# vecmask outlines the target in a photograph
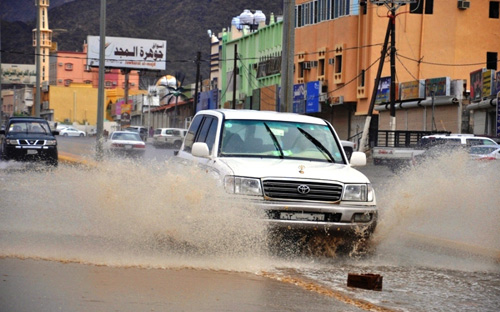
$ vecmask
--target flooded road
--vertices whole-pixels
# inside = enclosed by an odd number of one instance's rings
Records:
[[[44,288],[55,289],[45,302],[48,307],[61,307],[65,310],[118,310],[122,311],[155,310],[215,311],[226,310],[256,311],[365,311],[500,311],[500,222],[499,163],[470,163],[464,155],[457,154],[396,174],[381,167],[370,165],[361,169],[373,182],[381,212],[380,221],[373,241],[374,249],[368,254],[309,255],[278,257],[268,252],[266,229],[258,220],[263,213],[249,206],[243,210],[234,209],[221,187],[210,177],[194,169],[180,169],[167,160],[147,159],[141,163],[124,160],[103,161],[98,167],[84,168],[62,164],[55,170],[22,169],[13,164],[0,163],[0,271],[3,281],[0,285],[0,305],[13,307],[5,311],[38,310],[24,299],[26,309],[15,309],[15,293],[25,290],[26,298],[43,298]],[[372,273],[383,275],[383,291],[370,291],[346,287],[347,273]],[[130,299],[119,299],[124,292]],[[27,283],[32,277],[37,283]],[[202,290],[195,285],[206,285]]]

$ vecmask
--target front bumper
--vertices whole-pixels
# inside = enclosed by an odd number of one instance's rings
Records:
[[[36,146],[14,145],[5,145],[4,148],[4,154],[3,156],[5,160],[28,161],[48,161],[57,162],[58,158],[57,146]]]
[[[378,217],[378,211],[375,205],[361,205],[321,203],[290,202],[274,201],[263,201],[253,201],[256,207],[265,210],[268,219],[264,220],[273,228],[283,230],[312,231],[319,231],[338,236],[363,235],[363,236],[370,235],[375,229]],[[363,221],[358,220],[363,218]]]

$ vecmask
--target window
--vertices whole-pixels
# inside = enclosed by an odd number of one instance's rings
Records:
[[[487,69],[490,69],[497,70],[498,58],[498,53],[496,52],[487,52]]]
[[[210,154],[211,152],[215,141],[215,137],[217,132],[217,119],[213,117],[206,116],[201,127],[201,129],[197,138],[196,137],[196,142],[205,142],[209,149]]]
[[[500,1],[490,1],[489,6],[489,18],[499,19],[500,11]]]
[[[187,134],[186,135],[184,145],[184,150],[187,152],[191,152],[192,145],[193,145],[196,134],[197,133],[203,118],[203,115],[197,115],[193,120]]]
[[[64,81],[64,85],[67,86],[71,86],[69,85],[73,82],[72,81],[71,79],[67,79]]]
[[[71,63],[66,63],[65,66],[65,70],[68,71],[72,71],[73,69],[73,64]]]
[[[433,4],[434,0],[419,0],[413,3],[410,3],[410,13],[415,14],[423,14],[421,13],[429,14],[433,14]]]

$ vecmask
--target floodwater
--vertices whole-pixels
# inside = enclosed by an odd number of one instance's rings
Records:
[[[500,181],[500,162],[481,163],[468,161],[466,154],[455,153],[388,176],[379,176],[379,168],[372,166],[362,169],[374,183],[381,215],[379,224],[369,253],[296,255],[279,257],[268,252],[266,227],[259,220],[263,214],[249,205],[242,209],[235,208],[221,186],[210,176],[195,168],[177,167],[173,163],[153,161],[141,164],[123,159],[103,162],[95,168],[85,168],[62,165],[53,170],[24,169],[13,163],[1,163],[0,174],[0,257],[32,258],[116,267],[132,267],[164,270],[186,268],[243,272],[266,276],[322,292],[328,289],[345,302],[353,299],[399,311],[500,311],[500,305]],[[383,291],[371,291],[346,287],[347,273],[372,273],[383,275]]]

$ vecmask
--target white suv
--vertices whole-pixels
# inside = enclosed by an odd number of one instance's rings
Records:
[[[423,136],[419,144],[423,147],[428,147],[433,146],[439,144],[456,145],[466,147],[468,148],[472,146],[479,145],[498,145],[495,141],[489,138],[485,137],[476,136],[472,134],[452,134],[448,135],[442,134]]]
[[[181,148],[182,143],[187,132],[187,129],[171,128],[158,128],[154,130],[153,139],[153,144],[155,148],[161,147],[165,147],[172,146],[177,149]]]
[[[232,193],[239,198],[250,200],[266,211],[268,221],[271,227],[281,230],[317,231],[334,235],[345,235],[354,238],[356,233],[368,236],[375,230],[378,213],[374,191],[367,177],[350,166],[366,165],[366,154],[359,152],[353,152],[349,161],[331,124],[322,119],[304,115],[263,111],[221,109],[200,111],[195,115],[181,148],[177,155],[185,163],[192,162],[218,175],[227,192]]]

